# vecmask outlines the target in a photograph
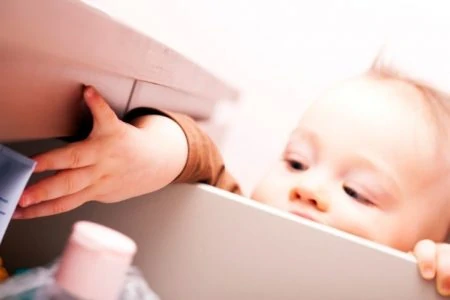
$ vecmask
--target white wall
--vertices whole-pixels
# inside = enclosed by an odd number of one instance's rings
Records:
[[[380,46],[383,36],[391,22],[402,22],[407,15],[417,14],[414,1],[311,0],[307,1],[291,0],[233,0],[221,1],[199,0],[127,0],[88,0],[98,4],[128,23],[180,52],[239,88],[243,95],[234,110],[226,107],[219,110],[217,117],[219,122],[225,120],[229,125],[226,137],[219,142],[230,171],[240,180],[245,191],[249,192],[251,187],[271,161],[277,159],[289,131],[298,119],[308,102],[322,89],[334,81],[360,72],[369,66]]]

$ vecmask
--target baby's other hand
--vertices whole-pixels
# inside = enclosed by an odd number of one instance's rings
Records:
[[[438,292],[443,296],[450,296],[450,244],[442,243],[436,243],[430,240],[422,240],[415,245],[414,254],[417,260],[421,275],[426,279],[429,280],[436,278],[436,284]]]
[[[56,173],[28,187],[24,192],[14,215],[16,219],[32,218],[56,214],[71,210],[89,201],[96,200],[102,202],[115,202],[155,191],[171,183],[183,168],[187,158],[187,141],[181,128],[173,121],[167,117],[156,115],[150,115],[139,118],[139,124],[135,126],[121,121],[100,94],[93,87],[89,87],[85,90],[84,97],[93,117],[93,128],[87,139],[38,155],[34,158],[37,162],[35,172],[56,171]]]

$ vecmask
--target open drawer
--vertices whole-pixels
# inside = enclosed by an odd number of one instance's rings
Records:
[[[158,42],[141,32],[136,31],[100,10],[78,0],[46,0],[38,1],[16,0],[3,0],[0,4],[0,142],[58,137],[71,135],[75,133],[84,109],[81,100],[81,84],[93,85],[104,95],[119,116],[131,109],[140,106],[150,106],[188,114],[199,120],[208,119],[218,101],[237,99],[237,91],[202,68],[173,50]]]
[[[388,299],[405,300],[442,299],[435,291],[434,284],[421,279],[412,256],[379,245],[265,206],[248,199],[205,185],[172,185],[158,192],[114,204],[91,203],[65,214],[33,220],[13,221],[0,248],[0,252],[8,268],[30,267],[47,263],[59,255],[68,236],[72,225],[77,220],[91,220],[114,228],[130,236],[137,242],[138,252],[134,262],[143,272],[148,283],[162,299],[194,299],[198,300],[253,299],[303,299],[313,300],[334,299],[358,300],[363,299],[383,300]]]

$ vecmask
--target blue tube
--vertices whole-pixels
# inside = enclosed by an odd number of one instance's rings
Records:
[[[36,165],[35,161],[19,153],[0,144],[0,244],[3,238],[19,200],[31,176]]]

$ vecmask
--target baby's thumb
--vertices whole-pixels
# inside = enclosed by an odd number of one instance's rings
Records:
[[[103,134],[114,131],[115,127],[118,123],[119,119],[115,113],[103,97],[92,87],[89,86],[84,89],[84,98],[87,105],[92,115],[93,119],[93,126],[92,133],[99,134]]]

